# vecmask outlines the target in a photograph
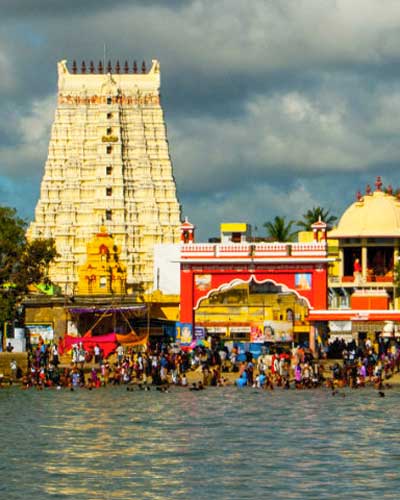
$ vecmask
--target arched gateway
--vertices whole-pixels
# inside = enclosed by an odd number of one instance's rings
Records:
[[[223,224],[221,243],[194,243],[194,227],[190,225],[190,240],[187,236],[189,224],[187,220],[182,228],[181,251],[181,304],[180,317],[181,323],[194,331],[196,324],[196,313],[203,302],[220,293],[242,286],[252,287],[269,283],[275,287],[277,295],[291,294],[304,304],[308,310],[327,308],[327,267],[330,260],[327,253],[326,224],[320,221],[314,225],[314,241],[307,243],[290,243],[268,242],[254,243],[249,240],[245,224]],[[310,344],[312,347],[314,335],[310,335]],[[227,316],[227,322],[232,320]],[[287,310],[291,309],[288,305]]]

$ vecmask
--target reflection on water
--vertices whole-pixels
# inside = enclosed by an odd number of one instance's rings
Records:
[[[89,391],[23,391],[15,388],[0,390],[0,406],[2,414],[0,476],[0,498],[11,499],[147,499],[212,499],[216,498],[239,499],[268,497],[274,499],[314,499],[374,498],[378,495],[385,498],[397,498],[400,485],[397,468],[400,463],[397,429],[400,394],[397,389],[387,391],[386,398],[379,398],[374,390],[345,391],[346,397],[334,396],[325,390],[260,392],[252,389],[238,390],[233,388],[211,389],[199,393],[176,388],[167,393],[138,391],[129,392],[123,387]]]

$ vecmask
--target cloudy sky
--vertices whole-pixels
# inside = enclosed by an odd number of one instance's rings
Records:
[[[381,175],[385,184],[400,187],[400,0],[69,0],[1,0],[0,41],[0,203],[16,207],[22,216],[31,220],[37,202],[56,102],[56,62],[62,59],[101,60],[105,43],[109,59],[123,61],[159,59],[161,65],[162,97],[174,170],[182,211],[197,227],[200,240],[218,234],[219,222],[241,220],[258,227],[257,235],[263,234],[262,224],[278,214],[297,221],[308,208],[321,205],[338,215],[355,199],[355,192]]]

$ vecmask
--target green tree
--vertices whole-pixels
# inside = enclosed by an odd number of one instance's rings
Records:
[[[303,220],[298,221],[297,224],[302,230],[308,231],[312,231],[311,225],[318,221],[320,219],[327,224],[329,229],[336,221],[337,219],[336,215],[331,214],[329,209],[325,209],[319,206],[308,210],[303,216]]]
[[[275,216],[274,221],[269,221],[263,224],[267,231],[267,236],[275,241],[282,242],[289,242],[293,241],[297,233],[296,231],[292,231],[292,227],[295,223],[295,221],[291,220],[287,222],[285,217]]]
[[[29,285],[48,280],[47,276],[48,266],[57,255],[53,239],[39,239],[28,242],[25,236],[26,222],[18,216],[16,210],[12,208],[0,206],[0,326],[5,321],[14,319],[16,308],[28,290]]]

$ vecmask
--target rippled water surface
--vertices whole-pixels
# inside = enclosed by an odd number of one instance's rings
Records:
[[[165,394],[154,390],[127,392],[125,386],[88,391],[25,391],[15,388],[0,390],[1,427],[0,494],[1,499],[177,499],[248,499],[253,498],[287,499],[400,498],[400,441],[399,437],[400,389],[388,390],[384,399],[371,389],[345,392],[346,397],[334,396],[326,390],[261,392],[253,389],[213,388],[198,393],[176,388]]]

